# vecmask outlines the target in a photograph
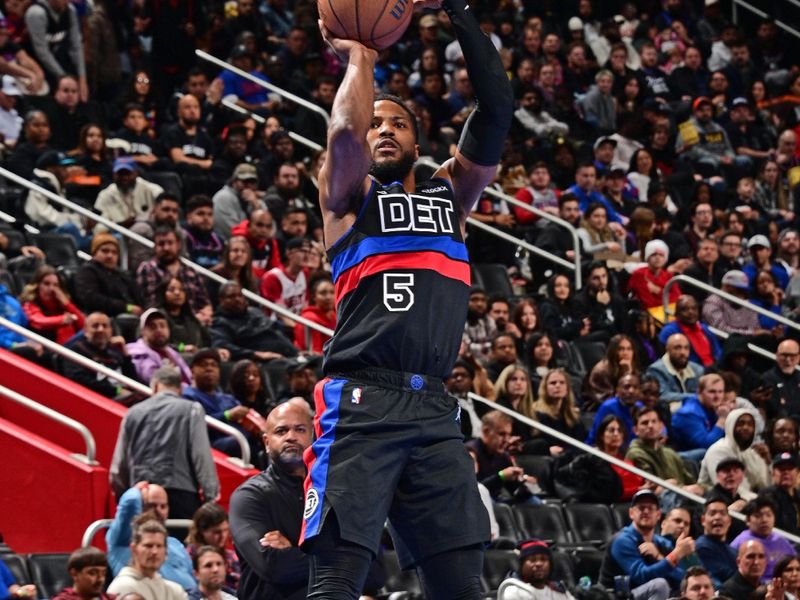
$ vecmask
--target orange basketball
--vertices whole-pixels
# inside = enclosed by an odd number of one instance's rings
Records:
[[[336,37],[356,40],[369,47],[380,50],[389,47],[403,35],[411,19],[413,8],[413,0],[318,0],[318,9],[320,17],[325,25]]]

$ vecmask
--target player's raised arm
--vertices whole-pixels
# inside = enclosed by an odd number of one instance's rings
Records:
[[[499,55],[488,36],[483,33],[465,0],[443,0],[442,5],[453,25],[453,30],[460,45],[475,95],[476,107],[465,124],[456,154],[443,165],[437,174],[452,180],[456,200],[462,208],[462,221],[465,220],[483,189],[494,178],[513,115],[513,92]],[[432,0],[424,0],[423,5],[430,5]]]
[[[377,57],[377,52],[353,40],[335,38],[320,20],[320,26],[324,39],[347,65],[343,80],[333,103],[327,137],[327,156],[319,177],[319,200],[325,220],[342,218],[350,209],[354,196],[362,192],[370,166],[370,158],[366,138],[373,115],[374,83],[374,68]]]

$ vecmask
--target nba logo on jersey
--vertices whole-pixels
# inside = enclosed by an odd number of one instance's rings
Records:
[[[356,404],[361,404],[362,389],[361,387],[357,387],[352,390],[351,401],[351,403]]]

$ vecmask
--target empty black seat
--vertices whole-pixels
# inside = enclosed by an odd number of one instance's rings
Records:
[[[568,553],[557,548],[552,550],[552,559],[551,578],[556,581],[563,581],[569,586],[575,586],[576,580],[572,559]]]
[[[32,578],[31,578],[26,557],[13,553],[5,553],[0,556],[0,560],[2,560],[11,572],[14,577],[17,584],[20,585],[26,585],[32,583]]]
[[[47,263],[51,265],[72,269],[76,269],[82,264],[77,255],[77,246],[74,238],[67,234],[62,234],[50,232],[41,232],[36,237],[36,245],[47,255]]]
[[[595,548],[585,547],[577,548],[571,552],[573,560],[573,570],[576,581],[585,576],[589,577],[593,583],[598,583],[599,579],[600,571],[604,555],[604,551]]]
[[[514,512],[520,532],[524,538],[537,538],[564,546],[568,546],[572,544],[569,532],[563,517],[561,506],[548,504],[536,505],[519,504],[512,507]]]
[[[517,543],[520,541],[520,536],[514,516],[510,506],[506,504],[495,503],[493,507],[499,530],[499,537],[511,540]]]
[[[553,460],[551,457],[542,455],[519,455],[515,457],[518,466],[522,467],[526,474],[536,477],[544,495],[551,496],[555,496],[553,477]]]
[[[630,524],[631,520],[629,514],[630,503],[615,503],[610,506],[613,515],[616,528],[618,530]]]
[[[573,343],[575,347],[581,355],[584,364],[585,372],[590,373],[593,367],[606,356],[606,344],[598,341],[592,342],[583,342],[579,340]]]
[[[513,289],[505,265],[497,263],[485,263],[483,264],[476,264],[475,268],[479,275],[487,294],[499,294],[509,298],[513,296]]]
[[[28,561],[33,581],[37,588],[39,597],[50,598],[72,583],[67,568],[67,562],[70,554],[62,553],[43,553],[41,554],[29,554]]]
[[[599,546],[605,545],[618,529],[615,525],[613,517],[608,507],[603,504],[586,504],[576,503],[565,505],[564,510],[566,521],[576,542],[584,542]]]
[[[386,574],[386,579],[385,588],[387,592],[408,592],[414,596],[422,598],[422,592],[420,583],[415,571],[411,570],[403,571],[400,567],[397,555],[395,551],[384,551],[381,561]]]
[[[519,559],[516,552],[509,550],[496,550],[490,549],[485,552],[484,559],[483,575],[490,590],[497,590],[504,579],[508,577],[512,571],[517,571],[519,564]]]

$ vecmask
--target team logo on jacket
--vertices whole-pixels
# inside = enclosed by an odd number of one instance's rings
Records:
[[[317,508],[319,504],[319,497],[318,493],[315,488],[311,488],[307,491],[303,515],[304,519],[309,519],[313,515]]]

